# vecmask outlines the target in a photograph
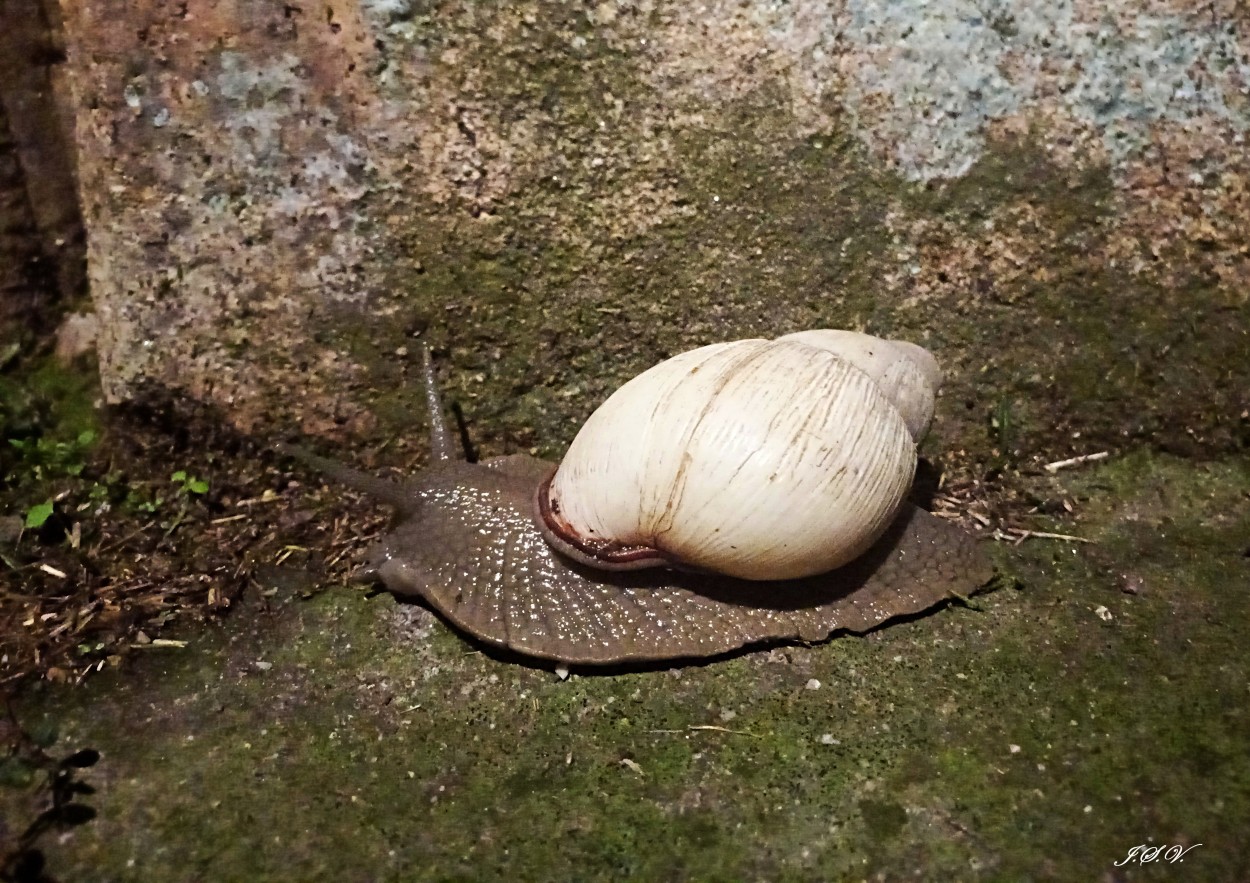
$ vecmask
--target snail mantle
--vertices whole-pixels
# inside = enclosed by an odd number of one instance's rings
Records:
[[[979,544],[963,530],[905,501],[916,468],[916,447],[931,422],[940,373],[933,357],[919,346],[846,331],[817,330],[767,340],[747,340],[701,347],[663,362],[623,385],[588,419],[560,465],[520,454],[469,464],[460,457],[446,428],[429,352],[423,354],[425,386],[431,419],[431,466],[416,476],[395,483],[282,444],[282,452],[398,509],[396,525],[369,553],[369,572],[397,596],[422,598],[454,626],[482,642],[535,658],[579,665],[614,665],[712,657],[764,642],[820,642],[839,632],[863,633],[896,617],[916,615],[952,598],[967,597],[990,580],[994,572]]]

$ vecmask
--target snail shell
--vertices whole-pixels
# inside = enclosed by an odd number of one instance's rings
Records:
[[[931,422],[940,373],[932,356],[920,347],[847,331],[817,330],[770,340],[744,340],[702,347],[662,362],[622,385],[584,424],[554,475],[536,492],[537,519],[549,542],[561,552],[591,566],[620,570],[664,565],[714,572],[749,580],[788,580],[833,570],[861,556],[891,523],[913,481],[917,444]]]

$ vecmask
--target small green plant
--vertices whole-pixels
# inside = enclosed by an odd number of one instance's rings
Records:
[[[176,486],[173,496],[178,502],[178,510],[172,517],[161,521],[160,525],[165,531],[164,536],[168,537],[180,526],[187,516],[193,497],[205,494],[209,488],[208,482],[192,475],[183,470],[179,470],[170,475],[170,481]],[[139,504],[138,509],[154,515],[164,500],[158,495],[153,501]]]
[[[147,498],[138,490],[132,489],[127,492],[124,505],[134,511],[146,515],[154,515],[160,508],[165,499],[158,495],[152,498]]]
[[[52,515],[54,511],[54,503],[51,499],[44,502],[30,507],[26,512],[23,526],[27,529],[38,529],[42,527]]]
[[[86,456],[97,438],[93,430],[84,430],[72,441],[57,441],[46,437],[28,438],[9,438],[8,442],[19,458],[19,467],[30,470],[29,477],[38,480],[68,476],[77,477],[81,474],[86,464]],[[17,473],[15,468],[14,473],[18,478],[25,477]]]
[[[170,480],[179,486],[177,492],[183,496],[194,495],[201,495],[207,492],[209,488],[208,482],[190,475],[182,469],[172,474]]]
[[[39,485],[67,478],[80,479],[87,464],[89,453],[96,440],[96,433],[91,430],[84,430],[71,440],[61,441],[45,436],[19,437],[7,437],[8,449],[17,456],[6,462],[8,478],[13,485],[33,485],[31,495],[48,493],[48,488]],[[39,530],[53,517],[55,510],[54,499],[45,499],[26,508],[21,522],[26,530]]]
[[[172,497],[168,498],[159,493],[148,499],[139,489],[131,489],[126,496],[125,504],[134,511],[145,515],[154,516],[158,514],[168,499],[178,500],[181,504],[179,511],[171,523],[177,525],[185,516],[188,504],[192,497],[206,494],[209,488],[208,482],[190,474],[184,470],[178,470],[171,474],[170,482],[175,485]],[[169,521],[162,526],[169,526]]]
[[[110,472],[99,481],[92,484],[88,491],[88,499],[90,503],[98,506],[110,501],[115,495],[115,490],[123,486],[123,478],[119,472]]]
[[[1013,409],[1014,402],[1010,396],[1004,395],[998,400],[989,420],[991,434],[996,447],[1003,458],[1008,458],[1016,435],[1016,419]]]

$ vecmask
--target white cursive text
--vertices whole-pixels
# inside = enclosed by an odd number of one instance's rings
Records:
[[[1114,866],[1121,866],[1134,861],[1143,864],[1161,860],[1171,863],[1182,861],[1186,853],[1202,844],[1198,843],[1188,847],[1183,847],[1179,845],[1163,845],[1157,846],[1139,845],[1131,848],[1124,859],[1114,862]]]

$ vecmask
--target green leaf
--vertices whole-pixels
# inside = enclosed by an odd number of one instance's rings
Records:
[[[47,501],[34,506],[27,510],[24,525],[28,529],[36,529],[42,527],[54,511],[54,504],[52,500]]]
[[[207,492],[209,488],[209,485],[207,481],[199,479],[192,479],[186,486],[191,493],[198,494],[203,494]]]
[[[85,447],[91,445],[95,440],[96,436],[93,430],[88,429],[82,431],[77,438],[77,444],[81,447]]]
[[[187,473],[182,470],[174,472],[171,476],[170,481],[177,483],[185,482],[187,478]]]

